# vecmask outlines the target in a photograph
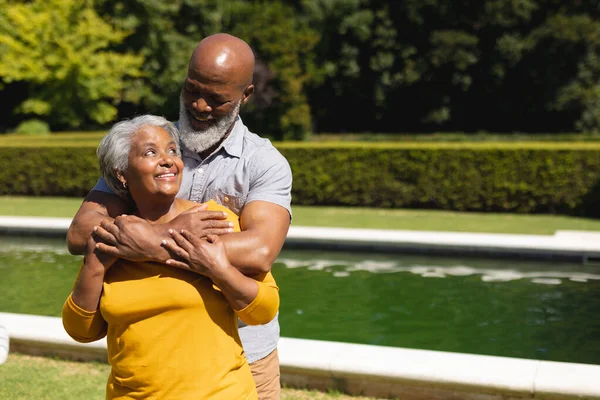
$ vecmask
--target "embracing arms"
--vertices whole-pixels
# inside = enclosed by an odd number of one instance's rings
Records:
[[[98,236],[107,244],[101,243],[97,246],[104,252],[134,261],[157,261],[162,262],[171,257],[166,249],[160,245],[162,240],[169,237],[168,229],[179,231],[184,228],[199,237],[205,237],[211,234],[223,235],[231,232],[231,225],[221,211],[206,211],[206,208],[195,208],[178,216],[167,225],[162,224],[152,225],[134,216],[120,216],[129,211],[127,204],[115,195],[106,192],[92,191],[86,198],[74,218],[67,235],[68,248],[72,254],[83,254],[90,236],[96,226]],[[279,253],[283,244],[289,228],[290,214],[284,207],[265,201],[256,200],[245,205],[240,217],[242,232],[228,234],[222,237],[230,263],[244,274],[251,275],[268,272]]]
[[[168,237],[167,231],[170,227],[158,225],[153,226],[141,219],[127,214],[131,212],[131,207],[128,203],[112,193],[92,190],[86,197],[72,221],[67,234],[67,245],[71,254],[85,254],[89,238],[96,227],[100,227],[103,221],[106,226],[114,223],[121,225],[127,230],[124,239],[129,239],[130,243],[124,243],[123,246],[130,246],[130,251],[134,257],[128,257],[117,254],[112,254],[137,261],[160,261],[160,255],[165,256],[164,252],[160,252],[160,238]],[[225,217],[222,212],[203,212],[196,219],[198,231],[206,234],[223,234],[229,231],[231,224],[223,221]],[[207,207],[199,207],[194,210],[199,212],[205,211]],[[151,241],[155,242],[153,247]],[[175,224],[173,228],[178,228]]]

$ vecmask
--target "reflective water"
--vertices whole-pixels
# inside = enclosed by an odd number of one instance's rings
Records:
[[[448,258],[416,256],[307,251],[284,251],[273,269],[281,291],[280,321],[282,336],[515,357],[600,364],[600,267],[563,263]],[[0,238],[0,311],[58,316],[63,302],[70,290],[81,259],[68,254],[62,241],[15,238]]]

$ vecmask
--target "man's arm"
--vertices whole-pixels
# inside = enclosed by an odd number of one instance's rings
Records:
[[[228,234],[222,237],[231,264],[246,275],[254,275],[270,271],[272,265],[281,250],[289,229],[291,214],[290,206],[292,182],[292,172],[286,159],[276,149],[272,148],[254,156],[254,166],[249,168],[253,172],[250,180],[251,186],[246,203],[243,208],[240,217],[242,232]],[[101,246],[101,250],[120,257],[132,259],[123,253],[113,252],[126,241],[123,251],[128,251],[128,246],[139,245],[126,238],[130,236],[126,231],[136,225],[130,216],[127,223],[120,217],[113,223],[106,223],[95,233],[111,246]],[[222,221],[207,220],[206,212],[185,213],[174,219],[167,228],[177,230],[186,229],[201,238],[209,234],[225,234],[225,227],[217,223]],[[171,257],[159,252],[167,250],[162,247],[155,248],[161,239],[170,238],[164,227],[162,227],[162,236],[158,241],[154,240],[149,245],[156,261],[164,262]]]
[[[112,218],[128,212],[129,208],[128,203],[115,195],[107,192],[92,190],[86,197],[72,221],[67,234],[67,241],[68,249],[71,254],[81,255],[85,254],[88,241],[93,231],[94,226],[99,226],[102,220],[112,220]]]
[[[240,217],[242,232],[228,233],[221,237],[230,263],[244,274],[248,276],[269,272],[283,245],[290,225],[290,214],[284,207],[265,201],[252,201],[245,206]],[[153,261],[164,262],[171,257],[166,248],[160,245],[161,240],[169,238],[168,229],[179,231],[183,229],[191,232],[200,237],[210,234],[225,234],[225,230],[220,225],[226,222],[208,218],[216,218],[220,211],[193,211],[182,214],[167,224],[152,225],[152,232],[145,232],[145,222],[136,217],[128,216],[118,216],[114,222],[103,221],[96,233],[106,244],[99,244],[99,249],[108,254],[135,260],[139,259],[138,253]]]
[[[226,249],[229,262],[246,275],[252,275],[269,272],[273,264],[280,252],[286,238],[290,224],[290,214],[284,207],[270,202],[257,200],[246,204],[240,216],[241,232],[228,234],[221,237]]]
[[[108,254],[134,261],[143,261],[147,260],[164,262],[169,256],[168,252],[160,246],[161,240],[168,236],[169,225],[152,225],[140,218],[123,214],[133,211],[128,203],[112,193],[92,190],[85,199],[73,220],[67,234],[67,242],[69,251],[73,254],[85,254],[88,240],[96,227],[97,237],[105,242],[96,244],[98,249]],[[222,221],[225,217],[222,212],[204,212],[202,207],[198,207],[196,214],[197,231],[203,236],[210,234],[220,235],[230,231],[230,226],[228,222]],[[101,227],[109,228],[108,231]]]

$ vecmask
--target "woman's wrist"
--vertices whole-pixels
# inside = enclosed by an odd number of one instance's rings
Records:
[[[218,285],[220,283],[227,282],[233,278],[233,273],[235,269],[229,262],[224,262],[211,268],[206,268],[209,277],[214,283]]]
[[[85,263],[84,266],[86,270],[86,275],[91,278],[101,278],[103,279],[107,269],[102,263],[98,262],[89,262],[92,261],[88,258]]]

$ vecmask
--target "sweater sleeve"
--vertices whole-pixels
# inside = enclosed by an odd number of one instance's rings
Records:
[[[240,310],[234,310],[240,319],[248,325],[259,325],[268,323],[275,317],[278,311],[280,302],[279,295],[279,289],[271,272],[251,277],[257,281],[259,289],[257,296],[248,306]],[[228,217],[226,220],[234,223],[234,232],[240,232],[239,218],[225,207],[212,200],[207,201],[209,211],[224,211],[228,213]],[[213,288],[219,291],[221,290],[213,284]]]
[[[260,275],[254,278],[257,282],[258,286],[258,293],[254,300],[247,306],[240,310],[234,310],[241,320],[248,325],[259,325],[269,323],[276,315],[279,308],[279,289],[271,273]]]
[[[107,330],[107,324],[101,314],[99,309],[95,311],[88,311],[83,309],[76,305],[72,299],[72,294],[70,294],[63,306],[62,313],[62,320],[65,331],[77,342],[86,343],[98,340],[106,336]]]

